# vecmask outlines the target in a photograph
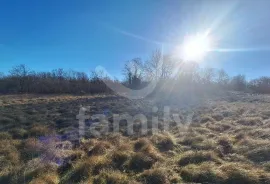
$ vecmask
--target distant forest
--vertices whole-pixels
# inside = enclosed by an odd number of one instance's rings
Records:
[[[30,93],[40,93],[44,94],[57,93],[86,94],[103,93],[113,93],[103,82],[103,80],[112,80],[115,82],[120,82],[129,87],[135,89],[141,88],[154,79],[158,79],[159,83],[156,91],[161,90],[165,90],[169,87],[171,91],[175,91],[184,90],[188,88],[194,90],[200,91],[205,89],[213,89],[230,90],[243,91],[257,93],[270,93],[270,77],[263,76],[253,80],[247,81],[244,75],[239,75],[231,77],[223,70],[218,70],[211,68],[200,68],[196,62],[184,62],[169,55],[163,56],[159,50],[157,50],[152,53],[149,60],[143,61],[139,57],[126,62],[122,69],[124,80],[120,81],[112,79],[102,73],[93,72],[89,74],[71,70],[56,69],[50,72],[37,72],[30,70],[27,66],[23,65],[14,66],[7,75],[0,74],[0,93],[5,94]]]

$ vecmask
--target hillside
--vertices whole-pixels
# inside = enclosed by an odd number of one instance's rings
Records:
[[[254,95],[238,92],[229,92],[224,95],[201,99],[200,103],[190,105],[187,101],[154,98],[134,101],[113,95],[72,96],[68,95],[4,95],[0,97],[0,164],[0,183],[27,183],[36,184],[49,183],[54,184],[58,183],[131,184],[139,183],[154,184],[179,183],[218,183],[225,184],[232,183],[239,184],[270,183],[270,95]],[[85,137],[78,140],[79,121],[76,117],[80,108],[90,106],[90,110],[86,115],[102,114],[107,118],[109,123],[108,132],[104,131],[100,137],[94,137],[89,131],[85,131]],[[134,131],[131,136],[128,132],[128,124],[124,121],[120,121],[119,132],[112,132],[113,115],[125,113],[134,116],[138,114],[144,114],[148,121],[148,127],[146,135],[141,134],[141,124],[136,119],[132,125]],[[94,120],[86,120],[85,130],[89,130],[93,122],[97,123],[97,130],[103,129],[105,125]],[[164,113],[162,109],[166,106],[170,108],[170,120],[166,121],[162,125]],[[158,130],[152,129],[153,116],[159,119]],[[173,114],[179,115],[180,124],[173,121]],[[169,125],[168,129],[164,130],[165,125]]]

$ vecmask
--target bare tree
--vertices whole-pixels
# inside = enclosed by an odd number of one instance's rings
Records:
[[[29,74],[29,69],[23,64],[19,65],[14,67],[9,71],[12,77],[16,80],[18,80],[19,84],[19,90],[20,92],[24,92],[27,80],[28,72]]]
[[[270,93],[270,77],[262,76],[264,77],[261,77],[258,79],[251,80],[249,83],[249,87],[253,90],[260,93]]]
[[[145,69],[147,73],[147,77],[151,79],[156,79],[160,76],[161,70],[161,61],[163,56],[162,55],[161,51],[159,50],[155,50],[152,54],[149,60],[147,62],[146,60]]]
[[[201,77],[203,85],[204,84],[211,84],[213,82],[215,75],[214,69],[212,68],[205,68],[202,72],[202,77]]]
[[[170,78],[173,72],[173,69],[175,65],[177,62],[178,61],[174,61],[170,55],[165,55],[164,57],[163,55],[163,60],[161,68],[161,77],[162,79],[166,79]]]
[[[156,80],[160,78],[162,79],[166,79],[170,77],[172,75],[175,61],[174,61],[170,55],[163,55],[163,54],[160,50],[156,49],[152,54],[149,60],[146,61],[145,65],[146,77],[151,80],[152,79],[156,79]]]
[[[141,83],[143,79],[144,71],[144,67],[142,62],[140,58],[135,58],[132,60],[127,62],[124,67],[123,72],[124,75],[128,83],[131,87],[138,87]]]
[[[189,84],[193,82],[195,82],[199,79],[197,79],[198,75],[197,76],[198,68],[198,64],[194,62],[186,62],[188,63],[182,62],[180,66],[181,66],[178,70],[177,76],[178,80],[179,80],[183,83]]]
[[[247,83],[246,79],[244,75],[236,75],[238,76],[234,76],[231,81],[231,85],[234,90],[241,90],[241,91],[246,89],[247,85]]]
[[[220,86],[225,87],[227,84],[228,86],[229,80],[229,75],[225,72],[226,71],[222,69],[218,71],[218,76],[217,81]]]

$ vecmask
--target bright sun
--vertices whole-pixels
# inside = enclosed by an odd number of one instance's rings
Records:
[[[194,36],[190,36],[186,37],[182,46],[182,54],[184,61],[193,61],[197,62],[201,61],[210,49],[210,42],[209,38],[205,35],[202,35],[198,34]]]

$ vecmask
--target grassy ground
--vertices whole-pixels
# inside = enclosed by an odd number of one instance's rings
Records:
[[[231,183],[242,184],[270,183],[270,96],[253,96],[242,94],[231,94],[221,98],[210,100],[192,109],[193,116],[192,122],[188,128],[177,126],[172,122],[169,131],[163,131],[161,126],[159,132],[141,136],[135,132],[134,136],[126,136],[126,123],[120,124],[120,133],[113,133],[97,138],[91,138],[91,135],[86,134],[86,138],[82,139],[79,145],[68,140],[59,139],[59,135],[63,135],[78,130],[78,123],[76,119],[80,106],[90,106],[90,114],[105,113],[110,119],[113,114],[129,113],[131,116],[143,112],[150,120],[153,116],[152,109],[153,105],[159,107],[159,111],[154,114],[162,119],[162,106],[167,105],[171,106],[172,113],[179,113],[184,120],[188,111],[176,104],[166,104],[151,100],[143,100],[133,101],[115,96],[102,95],[92,96],[72,96],[68,95],[40,96],[29,95],[5,96],[0,96],[0,183],[26,183],[37,184],[48,183],[52,184],[56,183],[133,184],[139,183],[154,184],[179,183],[216,183],[227,184]]]

